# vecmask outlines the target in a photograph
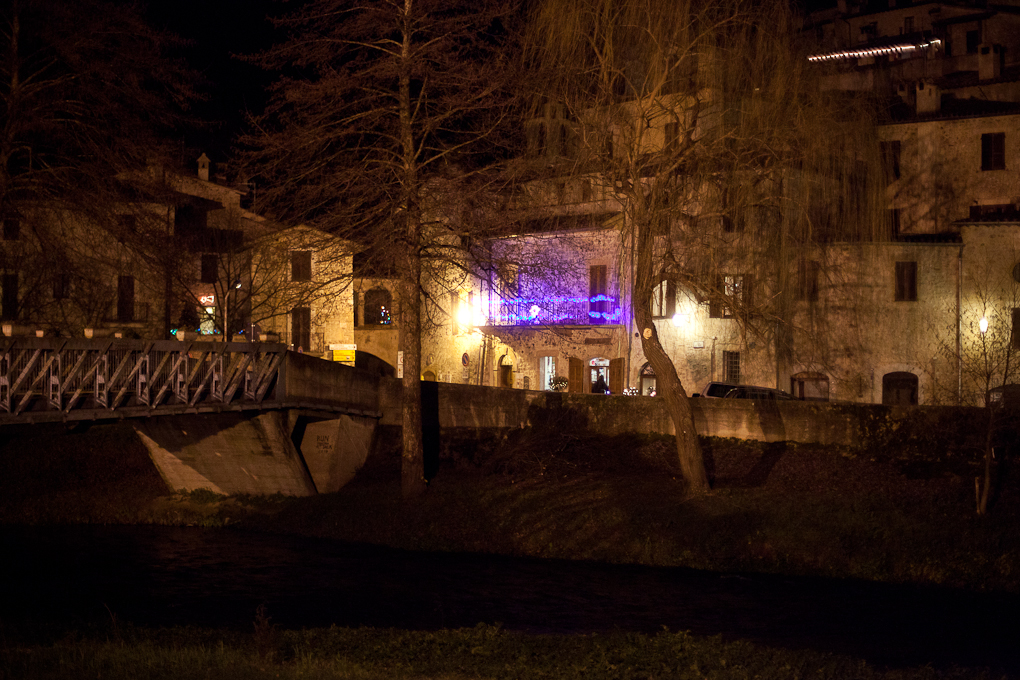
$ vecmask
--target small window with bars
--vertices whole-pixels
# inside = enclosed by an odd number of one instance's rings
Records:
[[[722,353],[723,375],[723,381],[725,382],[737,384],[741,382],[740,355],[739,351],[724,351]]]

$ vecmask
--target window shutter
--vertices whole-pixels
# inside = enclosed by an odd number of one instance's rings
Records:
[[[716,275],[714,283],[714,289],[709,302],[710,314],[709,313],[710,318],[722,318],[724,305],[719,300],[719,296],[723,295],[723,277],[720,275]]]
[[[584,364],[581,359],[570,357],[569,362],[568,391],[574,393],[580,393],[584,392],[583,376]]]
[[[292,259],[292,281],[305,282],[312,280],[311,263],[311,251],[292,251],[291,255]]]
[[[610,360],[609,369],[609,389],[611,394],[618,395],[623,395],[625,381],[624,370],[625,370],[623,357]]]

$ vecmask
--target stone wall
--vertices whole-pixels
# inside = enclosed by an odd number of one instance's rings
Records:
[[[692,400],[697,428],[701,435],[764,441],[785,441],[854,447],[882,445],[897,438],[922,437],[955,441],[958,445],[974,433],[983,433],[984,409],[964,407],[887,407],[882,405],[793,401],[763,402],[699,398]],[[674,430],[663,400],[654,398],[591,395],[517,390],[439,383],[439,423],[444,437],[462,441],[473,432],[481,439],[488,438],[496,431],[556,423],[608,436],[623,434],[673,434]],[[381,426],[400,426],[400,381],[384,379],[380,385]]]

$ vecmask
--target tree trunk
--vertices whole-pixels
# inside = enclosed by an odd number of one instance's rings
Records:
[[[710,488],[689,397],[681,382],[673,364],[661,345],[653,321],[651,306],[652,291],[657,280],[653,263],[654,239],[650,225],[645,224],[634,224],[637,234],[635,278],[632,287],[632,302],[636,327],[641,336],[642,348],[655,373],[657,393],[665,402],[676,432],[675,439],[679,465],[689,493],[697,495],[708,492]]]
[[[985,515],[988,510],[991,482],[991,463],[993,451],[994,410],[988,403],[988,393],[986,389],[986,408],[988,415],[984,452],[984,464],[983,479],[975,477],[976,503],[976,510],[978,515]]]
[[[400,286],[401,308],[400,347],[403,352],[403,395],[401,487],[403,497],[408,500],[421,496],[425,490],[420,373],[421,362],[420,307],[421,250],[422,226],[419,201],[418,177],[413,128],[413,117],[410,78],[413,61],[411,45],[413,31],[412,16],[412,0],[405,0],[402,32],[401,69],[399,83],[399,106],[403,171],[402,188],[403,192],[402,213],[398,218],[403,219],[406,239],[405,264]]]
[[[407,256],[408,270],[401,282],[400,346],[403,352],[403,403],[401,484],[402,496],[406,499],[413,499],[423,494],[426,487],[424,472],[420,370],[420,297],[417,272],[420,272],[420,258],[415,250]]]

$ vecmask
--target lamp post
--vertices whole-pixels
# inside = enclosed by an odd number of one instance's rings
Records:
[[[236,280],[233,285],[227,288],[224,295],[224,342],[229,342],[230,338],[229,329],[229,295],[234,290],[240,289],[241,285],[241,280]]]

